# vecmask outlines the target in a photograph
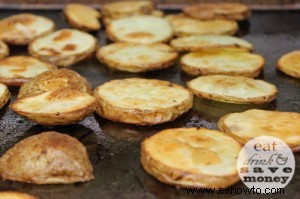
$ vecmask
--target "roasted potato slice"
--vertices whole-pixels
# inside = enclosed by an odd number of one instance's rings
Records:
[[[9,55],[9,49],[7,45],[3,42],[0,40],[0,59],[1,59]]]
[[[209,50],[205,50],[197,52],[192,52],[187,54],[182,57],[180,62],[182,70],[186,73],[193,76],[206,75],[229,75],[234,76],[257,77],[260,73],[263,68],[264,64],[264,58],[260,55],[247,52],[239,50],[231,49],[213,49]]]
[[[33,58],[29,56],[13,56],[0,60],[0,82],[10,86],[19,86],[27,82],[34,77],[44,72],[49,70],[56,69],[56,66],[43,62],[37,59]]]
[[[278,60],[277,65],[277,69],[288,75],[292,77],[299,78],[300,78],[300,50],[296,51],[294,51],[286,54],[284,55]]]
[[[11,191],[4,191],[0,192],[0,199],[37,199],[37,198],[28,194],[19,192]]]
[[[9,180],[29,183],[38,184],[68,184],[78,182],[84,182],[93,179],[93,169],[84,146],[77,140],[71,136],[59,133],[53,131],[49,131],[23,139],[7,151],[0,159],[0,176],[5,180]]]
[[[175,14],[173,15],[167,15],[165,18],[169,21],[173,28],[175,35],[179,36],[180,37],[184,36],[199,35],[213,34],[222,35],[234,35],[238,30],[238,25],[236,21],[230,20],[219,19],[204,21],[198,20],[191,18],[188,17],[182,14]]]
[[[10,93],[6,85],[0,83],[0,109],[7,103],[10,97]]]
[[[228,134],[243,144],[245,144],[252,139],[256,137],[263,136],[273,136],[278,138],[285,142],[291,149],[292,151],[296,152],[300,151],[300,114],[293,112],[286,112],[272,111],[252,109],[241,113],[231,113],[224,116],[219,120],[218,124],[218,128],[222,131]]]
[[[54,31],[55,29],[55,25],[53,21],[47,18],[41,16],[30,14],[17,14],[19,15],[15,15],[2,19],[0,22],[0,39],[9,44],[18,45],[26,45],[33,41],[33,40],[37,38],[48,34]]]
[[[91,94],[92,92],[91,87],[87,80],[79,74],[76,72],[68,69],[62,68],[64,69],[59,69],[55,70],[47,71],[39,75],[32,79],[21,87],[18,94],[18,98],[28,97],[46,92],[55,90],[61,88],[67,88],[70,90],[72,90]]]
[[[173,36],[173,31],[168,21],[159,17],[142,15],[140,16],[133,16],[114,20],[108,25],[106,30],[108,38],[113,41],[123,42],[136,43],[142,43],[147,44],[151,43],[168,42]]]
[[[174,63],[178,55],[176,51],[168,45],[164,44],[157,43],[153,44],[145,44],[123,43],[114,43],[103,47],[98,50],[97,54],[97,58],[102,62],[108,65],[110,68],[118,70],[137,73],[138,72],[143,72],[161,69],[168,67]]]
[[[183,10],[185,14],[193,18],[204,20],[221,19],[226,19],[242,21],[250,17],[251,15],[251,11],[250,7],[245,4],[239,3],[230,3],[222,2],[224,3],[219,2],[221,3],[202,3],[185,7]]]
[[[186,89],[181,86],[166,81],[146,79],[136,78],[127,78],[129,79],[113,80],[102,85],[96,88],[94,92],[98,105],[96,109],[97,114],[107,119],[118,122],[141,125],[153,125],[175,120],[178,117],[189,110],[193,104],[193,95]]]
[[[188,82],[188,88],[197,96],[217,101],[220,101],[228,103],[247,104],[258,104],[267,103],[275,99],[278,92],[277,88],[273,85],[262,80],[256,80],[251,78],[245,77],[232,76],[220,75],[211,75],[207,76],[199,77]]]
[[[231,48],[244,50],[249,51],[253,50],[253,45],[247,41],[236,37],[225,35],[196,35],[192,36],[189,36],[177,38],[172,40],[170,44],[175,50],[180,51],[197,51],[209,49],[222,48]]]
[[[84,119],[94,111],[96,102],[95,98],[88,94],[68,89],[69,88],[61,88],[63,89],[58,89],[33,96],[22,98],[15,101],[10,105],[11,109],[18,114],[32,121],[42,125],[48,125],[52,126],[57,125],[68,125],[78,123]]]
[[[237,157],[241,149],[241,145],[234,139],[218,131],[201,128],[178,128],[176,129],[166,129],[144,140],[141,149],[141,163],[146,172],[162,182],[180,187],[211,188],[225,188],[239,181],[240,180],[237,169]]]
[[[65,8],[64,9],[64,13],[66,16],[69,22],[73,27],[83,31],[93,31],[98,30],[102,27],[99,21],[100,17],[101,17],[100,12],[92,8],[82,4],[67,4]]]
[[[72,29],[63,29],[38,39],[29,44],[29,54],[39,59],[53,64],[58,66],[65,67],[72,65],[76,63],[93,55],[96,48],[97,43],[95,38],[91,35],[87,33],[78,30]]]

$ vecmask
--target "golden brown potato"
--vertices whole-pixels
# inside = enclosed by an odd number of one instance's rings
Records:
[[[38,75],[44,72],[49,70],[56,69],[56,66],[43,62],[37,59],[33,58],[29,56],[13,56],[0,60],[0,83],[3,83],[10,86],[19,86],[23,84]]]
[[[285,142],[291,149],[292,151],[296,152],[300,151],[300,114],[293,112],[287,112],[271,111],[252,109],[244,112],[238,113],[231,113],[224,116],[218,121],[218,128],[222,131],[228,134],[243,144],[245,144],[252,139],[256,137],[263,136],[273,136],[278,138]]]
[[[19,192],[11,191],[4,191],[0,192],[0,199],[37,199],[37,198],[28,194]]]
[[[55,70],[47,71],[37,76],[26,83],[21,87],[17,98],[21,98],[35,95],[43,93],[48,91],[52,91],[61,88],[67,88],[70,90],[78,91],[91,94],[92,92],[91,87],[87,80],[76,72],[68,69],[59,69]]]
[[[181,86],[167,81],[136,78],[127,78],[129,79],[113,80],[102,85],[96,88],[94,92],[98,105],[96,109],[97,114],[107,119],[118,122],[141,125],[153,125],[175,120],[178,117],[189,110],[193,104],[193,95],[186,89]]]
[[[278,70],[279,70],[288,75],[292,77],[299,78],[300,78],[300,50],[296,51],[294,51],[286,54],[284,55],[278,60],[277,65]]]
[[[66,16],[71,26],[80,30],[87,31],[92,31],[99,30],[101,27],[101,23],[100,25],[99,18],[101,17],[100,12],[88,6],[81,4],[67,4],[65,8],[64,9],[64,13]]]
[[[221,3],[202,3],[185,7],[183,10],[185,14],[191,17],[198,19],[204,20],[221,19],[239,20],[238,21],[244,20],[250,17],[251,13],[251,11],[250,7],[245,4],[237,3],[225,3],[227,2]]]
[[[7,45],[3,42],[0,40],[0,59],[1,59],[9,55],[9,49]]]
[[[11,109],[18,114],[41,125],[68,125],[77,123],[83,120],[95,110],[96,101],[95,98],[88,94],[77,91],[71,90],[67,88],[62,88],[32,96],[22,98],[15,101],[10,105]]]
[[[221,132],[213,130],[197,128],[179,128],[175,129],[166,129],[144,140],[141,149],[141,163],[146,172],[162,182],[180,187],[211,188],[225,188],[239,181],[240,180],[237,169],[237,157],[241,149],[241,145],[237,141]]]
[[[18,45],[26,45],[33,41],[33,40],[37,38],[48,34],[54,31],[55,29],[55,25],[53,21],[47,18],[41,16],[25,13],[27,14],[21,14],[15,15],[5,18],[0,21],[0,39],[9,44]]]
[[[76,139],[68,135],[62,134],[52,131],[46,132],[26,138],[19,142],[7,151],[0,159],[0,176],[5,180],[9,180],[29,183],[38,184],[66,184],[78,182],[84,182],[93,179],[93,169],[84,146]]]
[[[165,44],[160,43],[150,44],[145,44],[123,43],[114,43],[103,47],[98,50],[97,55],[98,60],[106,64],[111,68],[117,70],[136,73],[157,70],[169,67],[174,63],[178,55],[176,51],[171,47]]]
[[[0,109],[7,103],[10,97],[10,93],[6,85],[0,83]]]
[[[65,67],[70,66],[78,62],[87,58],[91,57],[96,49],[97,45],[96,39],[91,35],[85,32],[73,29],[62,29],[37,39],[30,43],[29,48],[29,54],[32,56],[44,61],[61,67]]]

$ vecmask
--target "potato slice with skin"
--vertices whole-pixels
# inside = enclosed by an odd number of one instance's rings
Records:
[[[90,7],[86,6],[82,4],[67,4],[67,5],[64,9],[64,13],[66,16],[71,26],[80,30],[87,31],[92,31],[99,30],[101,27],[101,23],[100,25],[99,18],[101,17],[100,12]]]
[[[225,35],[193,35],[195,36],[190,36],[177,38],[172,40],[170,44],[175,50],[182,51],[198,51],[207,49],[222,48],[231,48],[240,49],[244,50],[249,51],[253,50],[253,45],[247,41],[239,38]]]
[[[193,95],[186,89],[181,86],[166,81],[136,78],[127,78],[129,79],[113,80],[102,85],[96,88],[94,92],[98,105],[96,109],[97,114],[107,119],[118,122],[141,125],[153,125],[175,120],[178,117],[189,110],[193,104]]]
[[[72,29],[62,29],[46,36],[35,40],[29,46],[29,54],[41,60],[63,67],[69,66],[74,64],[93,55],[93,54],[96,49],[97,43],[95,38],[91,35],[87,33],[78,30]]]
[[[300,151],[300,114],[293,112],[288,112],[270,111],[264,110],[252,109],[244,112],[238,113],[231,113],[224,116],[218,121],[218,128],[222,131],[228,134],[243,144],[245,144],[252,139],[256,137],[263,136],[273,136],[278,138],[285,142],[289,146],[294,153]]]
[[[0,59],[1,59],[9,55],[9,48],[8,47],[4,42],[0,41]]]
[[[188,82],[188,88],[197,96],[217,101],[228,102],[226,103],[249,104],[260,104],[269,102],[275,99],[278,91],[275,86],[262,80],[256,80],[246,77],[231,76],[221,75],[211,75],[207,76],[199,77]]]
[[[0,60],[0,82],[10,86],[19,86],[27,82],[32,78],[44,72],[49,70],[56,69],[56,66],[43,62],[37,59],[33,58],[29,56],[13,56]]]
[[[264,58],[260,55],[247,52],[236,49],[210,49],[196,52],[192,52],[187,54],[182,57],[180,61],[182,70],[186,73],[193,76],[206,75],[229,75],[234,76],[257,77],[260,73],[263,68],[264,64]]]
[[[78,123],[84,119],[94,111],[96,102],[95,98],[86,93],[70,90],[66,88],[61,89],[57,89],[53,91],[49,91],[41,94],[29,97],[22,98],[15,101],[10,105],[11,109],[18,114],[32,121],[42,125],[68,125]]]
[[[67,88],[67,89],[81,92],[91,94],[92,90],[90,85],[86,79],[76,72],[75,71],[64,68],[63,69],[59,69],[55,70],[47,71],[39,75],[32,79],[28,82],[22,85],[20,89],[18,94],[18,98],[20,98],[32,96],[61,88]]]
[[[286,54],[284,55],[278,60],[277,65],[277,69],[288,75],[292,77],[299,78],[300,78],[300,50],[296,51],[294,51]]]
[[[4,191],[0,192],[0,199],[37,199],[37,198],[28,194],[19,192],[11,191]]]
[[[136,43],[142,43],[147,44],[151,43],[168,42],[173,36],[173,32],[172,28],[168,22],[169,21],[159,17],[142,15],[140,16],[135,16],[124,18],[114,20],[108,25],[106,30],[108,38],[113,41],[123,42]]]
[[[0,83],[0,109],[7,103],[10,97],[10,93],[6,85]]]
[[[179,128],[175,129],[167,129],[153,135],[142,142],[141,151],[141,163],[146,172],[162,182],[180,187],[211,188],[225,188],[239,181],[240,180],[236,166],[237,162],[237,157],[241,149],[241,145],[231,137],[224,134],[218,131],[201,128]]]
[[[25,13],[27,14],[21,14],[15,15],[5,18],[0,21],[0,39],[9,44],[18,45],[26,45],[33,41],[33,40],[37,38],[48,34],[54,31],[55,29],[55,25],[53,21],[47,18],[41,16]]]
[[[222,2],[224,3],[218,2],[220,3],[205,3],[188,6],[183,9],[184,13],[190,17],[203,20],[222,19],[238,20],[239,21],[244,20],[250,17],[251,13],[251,11],[250,7],[245,4],[239,3],[230,3]]]
[[[165,18],[169,21],[173,28],[175,35],[180,37],[184,36],[197,35],[215,34],[222,35],[234,35],[238,30],[238,25],[236,21],[219,19],[204,21],[198,20],[191,18],[188,17],[182,14],[175,14],[173,15],[167,15]]]
[[[143,72],[161,69],[166,68],[173,64],[176,59],[178,55],[176,51],[168,45],[164,44],[157,43],[153,44],[145,44],[123,43],[114,43],[103,47],[98,50],[97,54],[97,58],[102,62],[108,65],[110,68],[123,71],[132,72]]]
[[[5,153],[0,159],[0,175],[3,179],[36,184],[67,184],[79,182],[84,182],[93,179],[93,169],[86,150],[84,146],[77,140],[70,136],[52,131],[45,132],[25,138],[16,144]]]

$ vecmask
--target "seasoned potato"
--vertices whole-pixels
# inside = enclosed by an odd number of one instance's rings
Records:
[[[68,89],[69,88],[62,88],[36,95],[22,98],[15,101],[10,105],[11,109],[18,114],[32,121],[42,125],[68,125],[78,123],[84,119],[94,111],[96,102],[95,98],[88,94]]]
[[[166,18],[171,24],[173,28],[175,35],[179,36],[179,37],[183,36],[200,35],[212,34],[225,35],[234,35],[238,30],[238,25],[236,21],[219,19],[213,20],[203,21],[190,18],[182,14],[173,14],[175,15],[170,15],[166,16]]]
[[[70,90],[72,90],[91,94],[92,92],[91,87],[87,80],[76,72],[68,69],[59,69],[55,70],[47,71],[39,75],[32,79],[21,87],[19,91],[18,98],[21,98],[35,95],[43,93],[48,91],[52,91],[61,88],[67,88]]]
[[[49,70],[56,69],[56,67],[47,63],[41,61],[37,59],[33,58],[29,56],[13,56],[0,60],[0,82],[10,86],[19,86],[27,82],[34,77],[44,72]]]
[[[264,64],[264,58],[260,55],[238,50],[230,49],[212,49],[210,50],[205,50],[197,52],[188,53],[181,58],[181,66],[182,70],[186,73],[194,76],[205,75],[229,75],[234,76],[257,77],[263,68]]]
[[[253,49],[253,45],[247,41],[239,38],[225,35],[195,35],[193,36],[189,36],[177,38],[172,40],[170,44],[175,50],[182,51],[198,51],[207,49],[224,48],[230,48],[239,49],[243,50],[250,51]]]
[[[145,44],[123,43],[114,43],[103,47],[98,50],[97,57],[100,61],[108,65],[110,68],[123,71],[132,72],[142,72],[161,69],[166,68],[173,64],[176,59],[178,55],[176,51],[168,45],[164,44],[157,43],[153,44]]]
[[[168,22],[168,21],[159,17],[142,15],[140,16],[133,16],[114,20],[108,25],[106,30],[108,38],[113,41],[123,42],[136,43],[142,43],[147,44],[151,43],[168,42],[173,36],[173,32],[172,28]]]
[[[37,199],[37,198],[28,194],[19,192],[11,191],[4,191],[0,192],[0,199]]]
[[[92,8],[82,4],[67,4],[65,8],[64,9],[64,13],[66,16],[71,26],[80,30],[87,31],[92,31],[99,30],[101,27],[101,23],[100,25],[99,18],[101,17],[100,12]]]
[[[10,97],[10,94],[8,89],[6,85],[0,83],[0,109],[7,103]]]
[[[237,169],[237,157],[241,149],[240,144],[232,138],[218,131],[206,129],[192,128],[178,128],[176,129],[167,129],[160,132],[143,141],[141,152],[141,163],[146,172],[162,182],[180,187],[211,188],[225,188],[239,181],[240,180]]]
[[[277,65],[277,69],[288,75],[292,77],[299,78],[300,78],[300,50],[298,51],[294,51],[286,54],[281,57],[278,61]]]
[[[229,103],[246,104],[260,104],[269,102],[275,99],[278,91],[275,86],[262,80],[257,80],[246,77],[237,77],[222,75],[213,75],[207,76],[199,77],[188,82],[188,87],[195,95],[212,100],[225,102]]]
[[[166,81],[135,78],[127,78],[129,79],[113,80],[102,85],[96,88],[94,92],[97,102],[96,112],[100,116],[113,121],[141,125],[151,125],[158,124],[174,120],[181,115],[189,110],[193,104],[193,95],[186,89],[178,85]]]
[[[26,45],[33,41],[33,40],[37,38],[48,34],[54,31],[55,29],[55,25],[53,21],[47,18],[41,16],[30,14],[17,14],[19,15],[15,15],[2,19],[0,22],[0,39],[9,44],[18,45]]]
[[[96,48],[97,43],[95,38],[91,35],[87,33],[78,30],[72,29],[63,29],[38,39],[29,44],[29,54],[39,59],[53,64],[58,66],[65,67],[72,65],[76,63],[93,55]]]
[[[7,45],[3,42],[0,40],[0,59],[1,59],[9,55],[9,49]]]
[[[219,120],[218,125],[219,129],[224,132],[228,134],[243,144],[245,144],[252,139],[256,137],[263,136],[273,136],[278,138],[282,140],[290,147],[292,151],[296,152],[300,151],[300,113],[288,112],[270,111],[253,109],[240,113],[231,113],[224,116]]]
[[[221,19],[240,20],[238,21],[244,20],[250,17],[251,13],[251,11],[250,7],[245,4],[237,3],[229,3],[223,2],[225,3],[202,3],[185,7],[183,10],[185,14],[191,17],[198,19],[204,20]]]
[[[68,135],[58,133],[53,131],[49,131],[23,139],[7,151],[0,159],[0,176],[5,180],[9,180],[29,183],[38,184],[68,184],[78,182],[84,182],[93,179],[93,169],[84,146],[76,139]]]

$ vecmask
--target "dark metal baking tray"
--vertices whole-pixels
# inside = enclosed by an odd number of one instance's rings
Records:
[[[266,60],[264,72],[258,77],[276,85],[280,91],[276,100],[268,104],[262,105],[237,105],[215,102],[196,98],[193,109],[176,120],[165,124],[149,127],[145,127],[115,123],[93,115],[76,125],[53,128],[41,126],[25,120],[11,111],[7,105],[0,112],[0,156],[16,143],[24,138],[44,131],[51,130],[69,134],[77,138],[87,147],[94,169],[95,180],[85,183],[78,183],[70,185],[36,185],[0,180],[0,190],[15,190],[30,193],[43,199],[87,199],[110,198],[212,198],[248,198],[250,195],[212,195],[208,194],[200,195],[188,195],[185,189],[177,189],[159,182],[144,172],[140,164],[140,144],[143,139],[163,129],[179,127],[204,127],[216,130],[216,123],[220,117],[227,113],[238,112],[253,108],[273,110],[300,112],[300,80],[286,76],[275,69],[276,60],[283,54],[300,48],[300,11],[255,11],[249,21],[240,23],[241,30],[237,35],[248,40],[254,44],[255,52],[264,56]],[[192,79],[180,71],[179,62],[170,68],[159,71],[140,74],[131,74],[111,71],[105,66],[99,63],[94,57],[70,67],[87,78],[94,88],[99,85],[112,79],[132,77],[137,76],[147,78],[153,78],[171,81],[185,86],[187,80]],[[300,176],[300,155],[296,154],[296,170],[294,178],[286,188],[282,198],[299,198]],[[45,10],[41,11],[27,10],[25,11],[45,16],[54,20],[58,29],[69,27],[60,10]],[[27,54],[27,47],[10,46],[12,55]],[[20,10],[0,10],[0,18],[20,13]],[[99,45],[103,46],[107,41],[103,31],[93,34],[99,38]],[[19,88],[11,87],[12,96],[11,101],[15,99]],[[272,198],[276,196],[262,195],[263,198]],[[245,187],[241,182],[234,187]]]

